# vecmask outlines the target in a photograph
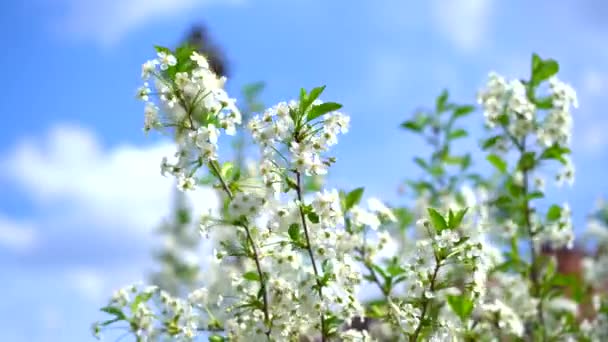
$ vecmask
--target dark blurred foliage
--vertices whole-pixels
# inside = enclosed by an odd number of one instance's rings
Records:
[[[214,42],[211,38],[205,25],[201,24],[197,24],[192,27],[184,40],[187,43],[194,46],[198,52],[206,56],[210,65],[210,67],[217,75],[229,77],[229,68],[225,57],[220,47],[214,43]]]

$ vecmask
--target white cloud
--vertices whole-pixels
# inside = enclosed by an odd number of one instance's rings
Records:
[[[0,246],[1,246],[14,252],[21,253],[26,253],[36,246],[38,236],[33,224],[24,222],[19,222],[0,215]]]
[[[139,28],[155,20],[174,18],[197,8],[215,4],[232,5],[242,3],[244,0],[63,0],[63,15],[56,20],[57,29],[80,38],[92,39],[104,45],[110,45],[118,41],[131,31]]]
[[[488,27],[492,10],[491,0],[437,0],[432,2],[432,14],[436,25],[439,31],[455,45],[460,49],[466,51],[471,51],[475,50],[483,43]]]
[[[24,248],[32,245],[34,241],[39,243],[42,255],[48,255],[69,260],[81,254],[94,255],[95,249],[102,255],[116,252],[118,240],[137,242],[139,250],[146,250],[152,232],[164,217],[170,214],[172,194],[175,190],[174,180],[160,175],[160,161],[163,156],[171,156],[174,152],[174,145],[167,141],[144,147],[124,145],[105,150],[91,132],[74,126],[60,125],[50,130],[46,137],[25,139],[17,144],[0,165],[5,172],[2,177],[14,184],[27,195],[33,205],[30,221],[33,225],[22,228],[8,220],[0,221],[0,243],[8,241],[17,247]],[[213,189],[202,188],[188,194],[195,213],[217,207],[217,199]],[[66,247],[58,244],[75,244]]]
[[[95,221],[99,224],[114,224],[148,230],[157,223],[160,217],[168,213],[174,184],[170,177],[161,177],[159,169],[160,161],[163,156],[171,156],[174,152],[173,144],[166,142],[144,147],[139,147],[124,145],[105,151],[91,132],[77,127],[63,125],[52,128],[45,139],[27,139],[18,144],[5,163],[4,169],[8,171],[8,175],[29,194],[35,202],[43,206],[50,207],[58,203],[67,203],[71,210],[70,218],[80,221]],[[213,191],[207,189],[203,189],[190,194],[201,209],[215,206]]]

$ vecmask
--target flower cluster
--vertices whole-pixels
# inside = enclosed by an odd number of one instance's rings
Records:
[[[178,179],[178,189],[189,190],[194,188],[196,181],[193,177],[194,171],[205,162],[217,160],[218,140],[221,127],[227,135],[235,135],[237,125],[241,124],[241,116],[234,99],[230,98],[223,88],[226,78],[219,77],[212,72],[205,57],[187,48],[180,48],[174,54],[166,48],[158,47],[157,58],[146,62],[142,67],[142,77],[145,83],[138,91],[138,97],[145,102],[145,113],[144,130],[168,128],[175,128],[176,138],[179,144],[179,148],[175,155],[176,160],[170,164],[166,158],[161,163],[161,172],[174,174]],[[156,97],[151,97],[150,81],[154,84]],[[161,109],[165,117],[161,117]]]
[[[103,311],[112,318],[93,326],[96,333],[117,322],[124,322],[139,342],[164,339],[191,341],[203,333],[212,341],[299,341],[306,337],[326,341],[420,340],[441,341],[476,340],[600,340],[606,336],[608,301],[596,292],[591,299],[595,315],[579,324],[581,295],[568,296],[556,290],[574,281],[558,272],[555,259],[542,255],[542,251],[573,247],[571,211],[568,204],[552,205],[544,212],[534,206],[534,200],[544,197],[545,183],[539,170],[550,161],[558,161],[563,167],[557,174],[558,183],[573,181],[574,169],[568,154],[572,128],[571,108],[578,106],[574,90],[556,78],[557,62],[533,56],[530,80],[507,80],[494,72],[479,98],[491,136],[481,144],[498,175],[487,178],[470,170],[471,154],[457,155],[454,141],[468,136],[467,131],[457,126],[458,120],[476,111],[473,106],[452,104],[446,90],[438,97],[434,111],[417,113],[414,119],[403,122],[402,127],[422,135],[433,149],[429,158],[415,157],[415,163],[425,172],[422,179],[408,182],[415,197],[412,207],[392,207],[373,197],[363,201],[364,187],[347,192],[329,187],[307,187],[318,177],[325,175],[336,161],[330,150],[349,129],[350,118],[339,111],[342,105],[320,100],[324,87],[301,91],[298,99],[276,105],[250,118],[246,126],[260,152],[259,160],[248,173],[223,160],[218,145],[225,135],[233,135],[245,119],[223,88],[226,80],[213,74],[205,57],[184,47],[173,51],[157,47],[157,57],[141,66],[144,84],[137,93],[144,102],[144,130],[172,131],[178,148],[173,160],[162,159],[161,174],[175,177],[179,190],[189,190],[210,182],[221,194],[221,209],[201,216],[200,232],[213,241],[213,255],[206,271],[206,284],[180,299],[156,287],[130,287],[117,291]],[[598,283],[608,276],[606,251],[585,259],[585,281]],[[590,230],[608,241],[602,222],[594,220]],[[380,299],[364,300],[362,295],[374,292]]]

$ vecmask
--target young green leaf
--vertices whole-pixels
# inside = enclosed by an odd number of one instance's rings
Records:
[[[500,134],[489,138],[482,142],[482,149],[486,150],[487,149],[493,147],[501,138]]]
[[[307,95],[305,89],[302,89],[300,97],[300,103],[299,110],[302,116],[306,111],[307,111],[310,106],[321,94],[324,90],[326,86],[320,86],[322,87],[317,87],[312,89]]]
[[[350,210],[353,206],[359,203],[362,197],[364,192],[364,188],[360,187],[355,189],[347,194],[345,200],[345,209],[346,211]]]
[[[244,279],[252,281],[259,281],[260,279],[259,275],[257,272],[253,271],[251,271],[244,273],[243,276]]]
[[[127,318],[125,314],[123,312],[119,307],[109,306],[105,306],[100,309],[100,311],[102,311],[112,315],[116,316],[117,319],[126,320]]]
[[[458,210],[455,214],[450,208],[449,212],[448,225],[450,229],[455,229],[459,227],[460,226],[465,215],[469,208],[465,208],[461,210]]]
[[[536,86],[548,79],[554,75],[559,71],[559,64],[555,60],[551,59],[542,60],[537,54],[533,54],[532,61],[532,70],[531,85]]]
[[[311,121],[327,113],[338,110],[343,107],[342,106],[342,105],[338,103],[330,102],[325,102],[323,103],[318,105],[312,106],[307,115],[307,121]]]
[[[427,208],[428,212],[431,223],[437,230],[438,231],[442,231],[449,228],[446,221],[444,217],[436,210],[432,208]]]
[[[295,223],[294,223],[289,226],[288,231],[289,237],[290,237],[292,241],[296,242],[300,241],[300,235],[301,233],[299,224]]]
[[[419,157],[415,157],[414,160],[414,162],[424,170],[428,170],[429,168],[429,166],[426,161]]]
[[[169,48],[157,45],[154,46],[154,47],[156,51],[160,53],[161,52],[169,54],[172,54],[172,52]]]
[[[475,111],[475,107],[470,105],[462,105],[464,106],[459,106],[454,110],[453,115],[456,118],[465,116]]]
[[[420,132],[430,123],[430,119],[428,115],[421,112],[418,112],[414,118],[414,119],[404,121],[400,126],[402,128],[410,130],[414,132]]]
[[[223,179],[229,179],[232,171],[233,171],[234,167],[234,164],[231,162],[227,162],[223,164],[221,168],[220,173],[221,174]]]
[[[135,312],[138,308],[139,304],[147,302],[152,296],[154,294],[151,292],[142,292],[137,295],[134,300],[131,304],[130,308],[131,312]]]
[[[455,314],[460,318],[462,322],[465,322],[470,316],[473,310],[474,304],[472,300],[463,295],[456,296],[452,295],[448,295],[447,298],[448,303]]]
[[[523,171],[530,170],[534,168],[536,162],[535,157],[535,153],[533,152],[526,152],[526,153],[522,155],[518,163],[518,165],[519,169]]]
[[[547,148],[541,153],[540,158],[545,160],[550,159],[558,160],[559,161],[563,164],[567,164],[567,159],[563,156],[570,153],[570,149],[566,148],[567,147],[562,147],[557,144],[555,144]]]
[[[466,137],[468,136],[468,132],[466,130],[462,129],[457,129],[449,133],[448,138],[450,140],[454,140],[460,138]]]
[[[507,170],[507,164],[502,158],[497,155],[493,154],[489,154],[486,159],[498,170],[502,173],[505,173]]]
[[[547,212],[546,217],[547,220],[550,221],[554,221],[558,220],[561,216],[561,213],[562,209],[559,205],[555,205],[555,204],[551,206]]]
[[[436,113],[440,113],[444,112],[447,108],[447,102],[449,94],[447,89],[444,89],[438,97],[437,96],[436,103]]]
[[[316,213],[311,211],[307,215],[308,219],[314,224],[318,224],[319,222],[319,217]]]

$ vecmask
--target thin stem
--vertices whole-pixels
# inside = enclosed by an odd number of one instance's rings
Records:
[[[365,231],[364,232],[364,242],[362,248],[357,249],[361,255],[362,262],[366,268],[370,273],[372,280],[378,287],[381,291],[385,298],[389,299],[390,293],[390,289],[386,288],[385,284],[382,284],[371,264],[367,259],[366,253],[366,249],[367,241]]]
[[[306,248],[308,252],[312,265],[317,287],[317,291],[321,301],[323,297],[322,286],[320,281],[320,277],[315,260],[315,259],[311,244],[306,220],[304,212],[302,206],[303,199],[302,192],[302,188],[301,175],[299,171],[295,171],[297,183],[297,197],[300,203],[299,210],[305,236],[306,242]],[[324,342],[326,341],[326,329],[325,316],[323,312],[321,312],[321,341]]]
[[[537,314],[538,321],[537,324],[541,331],[542,341],[546,340],[545,322],[544,318],[542,297],[541,290],[541,285],[539,265],[539,255],[534,242],[535,233],[532,229],[532,225],[530,215],[532,211],[528,197],[529,193],[529,170],[525,167],[522,171],[523,179],[522,190],[524,198],[523,208],[524,214],[524,223],[526,231],[530,238],[530,256],[531,260],[530,271],[530,279],[532,284],[534,295],[538,297]],[[525,136],[519,141],[512,134],[507,131],[507,134],[518,149],[520,153],[520,158],[527,153]]]
[[[222,187],[231,201],[233,199],[233,195],[228,185],[223,178],[215,162],[211,161],[209,164],[216,175],[221,184]]]
[[[527,170],[523,170],[523,194],[526,198],[524,204],[524,220],[525,226],[530,237],[530,251],[531,257],[530,276],[533,286],[535,295],[538,297],[537,316],[539,321],[538,323],[542,334],[542,341],[546,340],[543,307],[543,303],[541,291],[540,274],[538,257],[538,253],[533,239],[535,234],[532,230],[532,226],[530,216],[531,210],[529,201],[527,198],[529,189],[528,181],[529,175]]]
[[[259,260],[259,256],[256,245],[254,241],[249,228],[247,224],[244,223],[240,226],[243,227],[245,231],[250,245],[252,249],[253,257],[256,267],[257,272],[259,277],[260,285],[263,296],[263,306],[264,316],[268,329],[265,333],[269,340],[272,328],[269,311],[269,305],[265,275],[262,271],[261,265]],[[209,162],[210,165],[220,182],[224,190],[227,194],[230,200],[234,199],[232,192],[223,178],[215,162]]]
[[[423,291],[422,295],[423,299],[423,307],[418,325],[414,333],[410,337],[410,341],[413,342],[417,341],[422,330],[423,325],[426,314],[427,313],[430,300],[425,297],[425,293]],[[436,279],[437,279],[438,272],[441,266],[441,261],[435,255],[436,264],[432,275],[429,288],[431,292],[434,292]]]

